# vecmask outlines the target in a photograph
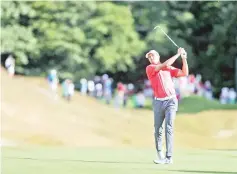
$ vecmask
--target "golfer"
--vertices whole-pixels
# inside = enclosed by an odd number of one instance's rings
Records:
[[[157,153],[158,159],[154,159],[154,163],[159,164],[169,164],[173,163],[172,157],[173,155],[173,137],[174,121],[178,107],[178,99],[177,101],[174,85],[171,77],[178,77],[187,76],[189,73],[187,61],[187,53],[183,48],[179,48],[177,54],[167,60],[163,63],[160,62],[160,56],[158,52],[154,50],[149,51],[146,56],[150,63],[146,68],[146,72],[147,76],[150,81],[154,94],[154,99],[153,104],[154,114],[155,142]],[[162,150],[162,142],[163,122],[165,119],[165,126],[166,148],[166,156],[163,155]],[[181,56],[182,58],[182,64],[183,62],[182,70],[171,66],[175,61],[175,60]]]

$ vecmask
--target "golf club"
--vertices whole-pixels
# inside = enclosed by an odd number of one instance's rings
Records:
[[[163,30],[162,30],[160,26],[157,25],[154,29],[154,30],[158,28],[163,32],[174,45],[178,48],[180,47],[166,34]]]
[[[158,28],[163,32],[174,45],[178,48],[180,48],[167,34],[162,30],[160,26],[157,25],[154,29],[154,30]],[[182,53],[184,55],[187,53]]]

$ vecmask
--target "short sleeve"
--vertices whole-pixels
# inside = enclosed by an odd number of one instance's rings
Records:
[[[150,65],[146,67],[146,72],[148,79],[149,79],[156,75],[157,73],[155,70],[155,66],[152,66]]]
[[[172,77],[177,77],[178,75],[179,69],[174,67],[170,66],[169,70],[170,72]]]

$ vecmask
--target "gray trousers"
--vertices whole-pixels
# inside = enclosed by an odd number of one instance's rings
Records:
[[[163,151],[162,150],[162,143],[163,123],[165,119],[165,127],[166,147],[166,156],[171,157],[173,152],[173,134],[174,124],[174,120],[176,116],[176,113],[178,109],[178,102],[177,98],[173,98],[164,101],[154,100],[153,102],[154,118],[154,122],[155,134],[154,132],[155,139],[155,143],[157,152]]]

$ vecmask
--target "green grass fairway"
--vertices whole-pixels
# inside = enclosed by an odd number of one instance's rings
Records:
[[[180,150],[176,149],[175,153],[174,164],[170,165],[161,165],[153,164],[152,161],[155,155],[154,149],[134,148],[76,148],[54,147],[15,148],[5,148],[2,149],[2,159],[3,157],[2,170],[3,174],[99,174],[97,173],[106,174],[155,174],[159,173],[164,174],[188,174],[186,173],[195,174],[203,174],[207,173],[226,174],[228,173],[233,174],[237,172],[237,150],[198,150],[194,149],[186,150]]]

